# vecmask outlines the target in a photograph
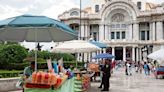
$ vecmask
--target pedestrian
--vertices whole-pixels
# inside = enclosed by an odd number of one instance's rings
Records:
[[[135,62],[135,72],[138,73],[138,64],[139,63]]]
[[[105,60],[105,64],[102,70],[103,74],[102,82],[103,81],[102,83],[104,86],[103,90],[100,91],[109,91],[109,79],[111,75],[111,60],[107,59]]]
[[[103,62],[102,60],[99,67],[100,67],[100,73],[101,83],[99,87],[97,88],[102,88],[103,84],[102,78],[103,76],[103,71],[102,70],[105,64]]]
[[[117,61],[116,66],[116,70],[118,70],[121,66],[121,61]]]
[[[138,63],[138,70],[140,73],[141,74],[142,73],[143,65],[139,60]]]
[[[128,75],[132,75],[132,62],[129,62],[128,65]]]
[[[128,65],[127,67],[128,62],[125,62],[125,74],[128,75]]]
[[[126,75],[132,75],[132,66],[130,62],[127,62],[126,65]]]
[[[149,69],[148,73],[149,71],[149,74],[153,72],[153,66],[151,62],[148,62]]]
[[[144,67],[145,75],[151,75],[149,73],[150,69],[149,64],[148,66],[147,62],[144,62],[143,69]]]

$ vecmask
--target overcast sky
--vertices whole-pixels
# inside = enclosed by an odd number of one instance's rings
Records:
[[[10,17],[11,17],[24,14],[42,15],[47,15],[45,16],[51,17],[57,19],[57,16],[65,11],[70,9],[74,7],[79,7],[79,1],[81,0],[0,0],[0,20]],[[158,3],[164,2],[164,0],[148,0],[146,1]],[[82,0],[83,6],[87,5],[87,3],[88,5],[90,0]]]
[[[42,15],[44,15],[53,18],[57,19],[57,16],[65,11],[70,9],[74,7],[79,7],[79,1],[81,0],[0,0],[0,20],[7,18],[24,14]],[[32,49],[35,47],[34,43],[23,43],[24,46],[29,48]],[[54,43],[52,43],[48,45],[44,43],[40,44],[43,45],[43,49],[47,49],[54,45]],[[82,6],[88,6],[90,0],[82,0]],[[147,0],[147,1],[156,3],[160,4],[160,3],[164,2],[164,0]],[[47,47],[48,46],[50,47]]]

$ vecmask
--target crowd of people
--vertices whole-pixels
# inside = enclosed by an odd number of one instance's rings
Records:
[[[138,73],[142,73],[144,70],[144,74],[147,76],[150,75],[150,74],[155,72],[156,68],[160,67],[159,66],[159,65],[156,61],[152,62],[143,62],[137,61],[139,62],[126,61],[124,67],[125,65],[125,74],[128,75],[132,75],[132,69],[135,69],[135,72]]]
[[[116,71],[120,69],[120,68],[124,68],[125,70],[125,75],[130,76],[134,75],[132,74],[134,73],[138,73],[143,74],[143,73],[147,76],[151,75],[150,74],[155,72],[156,68],[160,67],[159,66],[159,65],[156,61],[152,62],[147,62],[141,61],[143,62],[138,61],[138,62],[131,61],[127,61],[125,62],[120,60],[118,61],[113,61],[109,59],[106,59],[99,62],[99,64],[100,70],[99,68],[100,72],[99,73],[95,73],[95,75],[93,76],[95,80],[96,78],[94,77],[98,76],[100,76],[101,80],[101,84],[100,84],[99,88],[104,88],[100,91],[108,91],[110,86],[109,83],[110,83],[109,78],[110,80],[111,75],[113,72],[113,70],[117,70]]]

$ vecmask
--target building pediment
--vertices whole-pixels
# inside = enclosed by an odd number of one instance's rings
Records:
[[[73,8],[65,12],[58,16],[59,19],[63,20],[68,19],[73,19],[71,18],[76,19],[78,18],[79,20],[80,16],[80,9],[78,8]],[[82,17],[85,17],[85,19],[87,15],[88,17],[88,13],[86,11],[82,10],[81,13]]]
[[[112,19],[111,17],[117,13],[121,13],[125,15],[125,16],[127,15],[129,16],[131,20],[136,20],[136,18],[139,14],[140,12],[136,5],[132,2],[128,0],[113,0],[111,1],[106,3],[102,9],[101,8],[100,13],[102,20],[103,21]],[[117,19],[122,17],[116,17],[117,21],[119,20]]]

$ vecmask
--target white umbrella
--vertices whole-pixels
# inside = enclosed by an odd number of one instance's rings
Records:
[[[101,48],[97,47],[97,46],[90,43],[86,41],[78,40],[75,40],[71,41],[67,41],[63,43],[58,45],[59,46],[55,47],[53,51],[55,52],[62,53],[80,53],[91,52],[101,50]],[[77,61],[76,63],[76,68],[77,66]]]
[[[154,52],[148,55],[148,58],[155,60],[157,60],[160,64],[164,63],[164,49],[160,49],[160,50]]]
[[[90,43],[86,41],[78,40],[74,40],[70,41],[67,41],[58,45],[56,48],[55,46],[53,51],[59,53],[80,53],[91,52],[96,51],[102,49],[98,47],[97,46]]]

